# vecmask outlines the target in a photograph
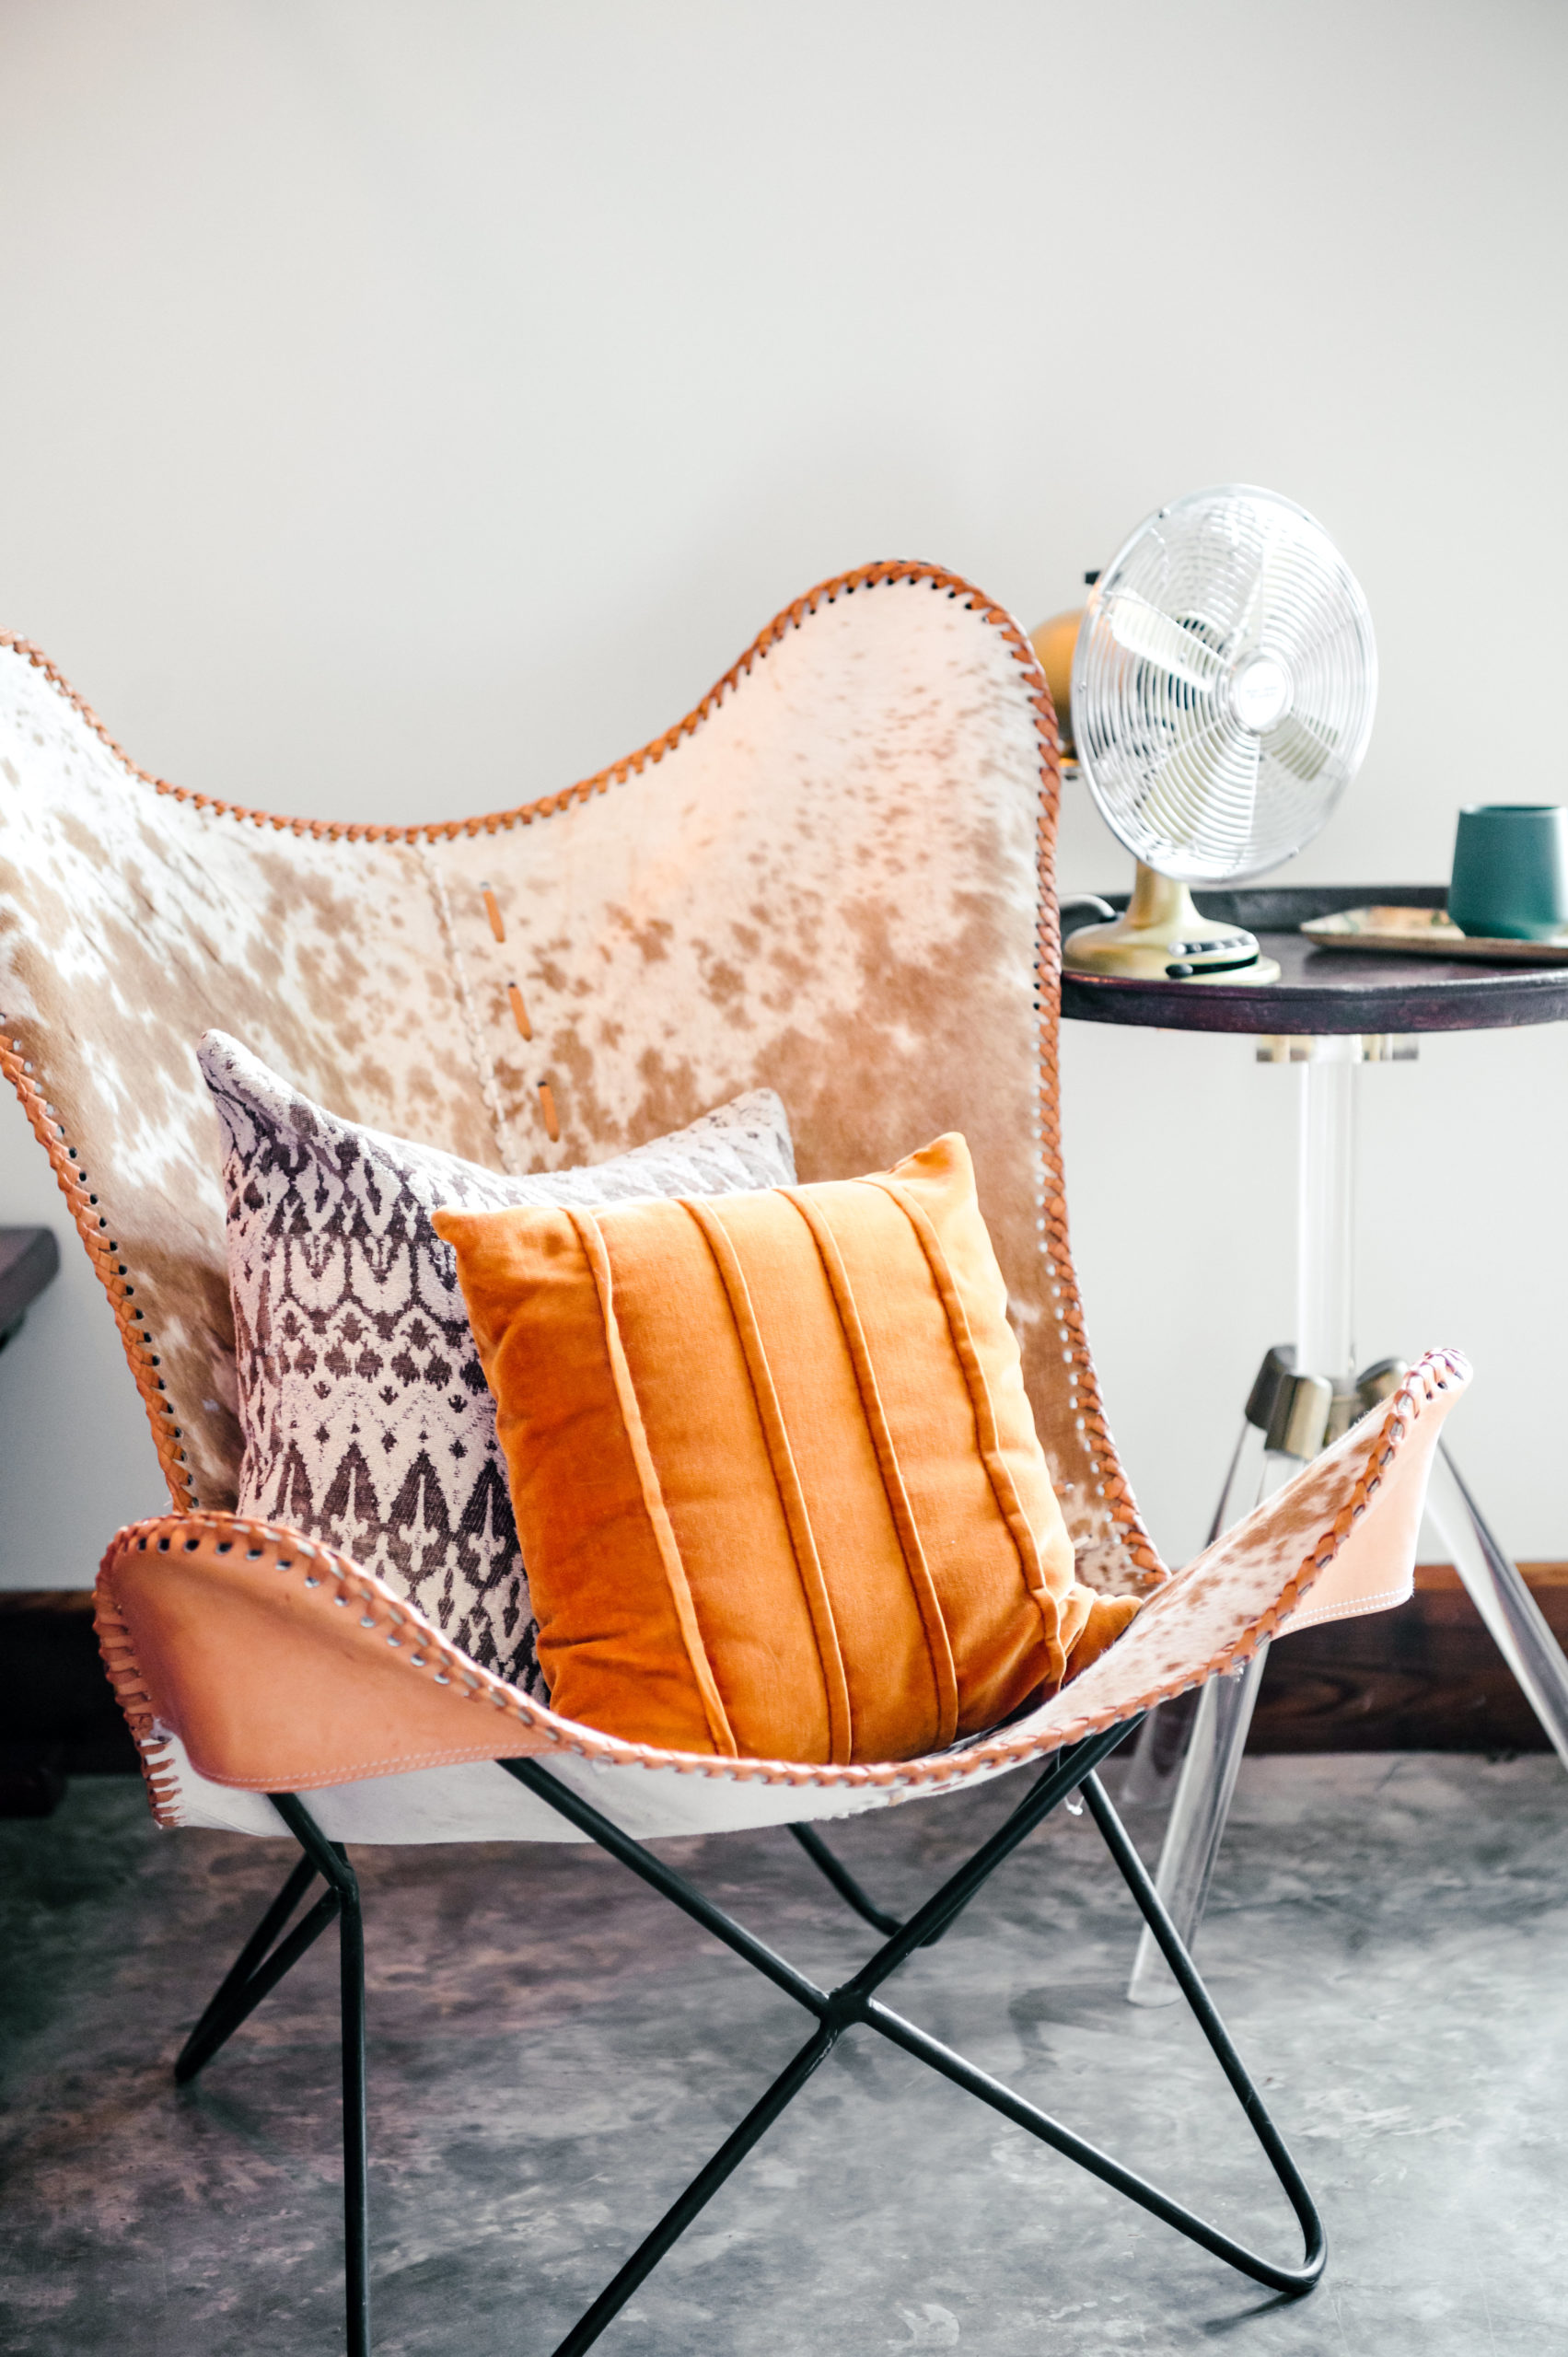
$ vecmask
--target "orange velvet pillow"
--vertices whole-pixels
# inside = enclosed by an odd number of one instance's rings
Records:
[[[1102,1651],[1137,1608],[1074,1585],[1072,1552],[1032,1422],[1001,1276],[977,1202],[968,1147],[955,1133],[885,1173],[849,1182],[610,1207],[436,1213],[434,1225],[457,1249],[462,1291],[497,1415],[552,1707],[606,1733],[675,1749],[816,1762],[900,1759],[992,1726]]]

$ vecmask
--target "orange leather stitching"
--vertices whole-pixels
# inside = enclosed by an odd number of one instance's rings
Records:
[[[115,1244],[104,1234],[106,1224],[79,1164],[77,1150],[67,1143],[64,1131],[32,1076],[30,1062],[24,1057],[19,1040],[0,1038],[0,1068],[12,1084],[36,1136],[44,1146],[78,1233],[109,1297],[131,1371],[149,1416],[157,1452],[175,1506],[182,1510],[196,1504],[174,1417],[175,1411],[157,1372],[160,1359],[144,1328],[140,1309],[133,1307],[134,1291]]]
[[[156,1736],[152,1705],[137,1666],[130,1632],[100,1573],[100,1584],[95,1596],[95,1627],[108,1678],[124,1715],[136,1749],[155,1820],[166,1828],[177,1822],[178,1780],[161,1757],[168,1746]],[[115,1549],[113,1543],[102,1561],[105,1573]]]
[[[1171,1678],[1116,1704],[1080,1713],[1040,1735],[1002,1734],[961,1751],[916,1761],[824,1767],[782,1761],[700,1757],[621,1742],[565,1720],[505,1686],[461,1655],[403,1600],[339,1551],[280,1527],[217,1513],[153,1518],[122,1529],[109,1545],[99,1576],[99,1604],[117,1643],[118,1675],[125,1678],[127,1716],[147,1711],[112,1594],[113,1570],[123,1553],[197,1541],[247,1539],[278,1569],[332,1574],[332,1589],[317,1577],[321,1597],[343,1590],[417,1634],[423,1659],[410,1663],[416,1675],[459,1676],[470,1695],[508,1712],[549,1747],[610,1764],[804,1787],[876,1789],[896,1799],[905,1791],[952,1784],[1051,1753],[1239,1665],[1290,1616],[1360,1519],[1427,1403],[1454,1383],[1469,1381],[1469,1366],[1457,1353],[1436,1352],[1419,1362],[1391,1399],[1344,1506],[1306,1552],[1297,1572],[1269,1608],[1190,1676]]]
[[[308,1770],[297,1774],[281,1771],[278,1789],[319,1790],[373,1778],[379,1771],[400,1774],[431,1767],[493,1761],[496,1756],[490,1747],[473,1747],[391,1755],[381,1760],[348,1760],[334,1768]],[[203,1781],[229,1789],[251,1791],[258,1788],[239,1778],[207,1768],[200,1771]]]
[[[154,790],[191,807],[255,826],[329,841],[436,843],[504,830],[552,816],[656,764],[715,712],[726,697],[791,630],[798,628],[822,606],[872,587],[897,583],[922,584],[963,603],[1003,633],[1016,657],[1039,685],[1030,700],[1051,716],[1049,691],[1032,648],[1015,620],[962,577],[945,569],[915,561],[881,562],[831,577],[779,612],[725,675],[683,719],[643,748],[574,785],[518,806],[464,819],[392,825],[291,819],[232,803],[163,780],[137,766],[54,663],[34,643],[15,633],[0,632],[0,647],[14,652],[40,669],[129,772]],[[1051,714],[1051,741],[1054,755],[1055,731]]]

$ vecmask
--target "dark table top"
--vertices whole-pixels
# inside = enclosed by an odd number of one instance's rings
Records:
[[[1068,1019],[1198,1031],[1260,1034],[1410,1033],[1516,1027],[1568,1019],[1568,967],[1529,967],[1319,948],[1296,930],[1304,921],[1361,905],[1443,907],[1446,886],[1243,887],[1193,893],[1202,915],[1247,926],[1283,970],[1280,981],[1191,983],[1063,973],[1062,1015]],[[1115,909],[1125,908],[1128,895],[1103,895]]]

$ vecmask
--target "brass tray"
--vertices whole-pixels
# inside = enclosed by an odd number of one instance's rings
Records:
[[[1543,941],[1466,935],[1442,910],[1388,906],[1372,906],[1345,911],[1304,922],[1299,932],[1319,946],[1335,949],[1406,953],[1439,958],[1568,966],[1568,932]]]

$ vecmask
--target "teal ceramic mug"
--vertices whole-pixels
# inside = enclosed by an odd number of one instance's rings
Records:
[[[1494,805],[1462,808],[1458,818],[1448,904],[1449,918],[1469,936],[1542,940],[1568,929],[1568,806]]]

